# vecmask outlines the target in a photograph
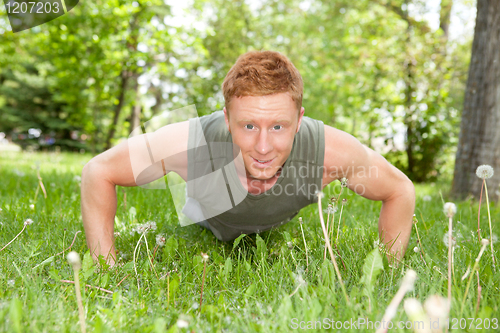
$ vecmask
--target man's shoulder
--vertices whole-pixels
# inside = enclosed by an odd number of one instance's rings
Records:
[[[209,141],[226,141],[229,134],[225,121],[223,111],[216,111],[206,115],[202,116],[198,118],[191,119],[192,126],[199,123],[198,130],[202,128],[205,138]]]
[[[324,166],[326,170],[343,170],[354,167],[361,164],[364,161],[367,154],[367,147],[360,142],[357,138],[346,132],[333,127],[332,126],[324,125],[325,131],[325,153]]]

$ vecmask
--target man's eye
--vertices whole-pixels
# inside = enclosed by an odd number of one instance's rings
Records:
[[[274,125],[274,130],[279,130],[283,127],[280,125],[276,125],[275,127]]]
[[[251,130],[255,127],[254,126],[250,124],[248,124],[244,126],[246,127],[244,128]]]

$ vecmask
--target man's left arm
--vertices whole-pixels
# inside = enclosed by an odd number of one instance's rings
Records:
[[[378,226],[380,239],[389,249],[389,258],[391,262],[395,259],[399,262],[405,253],[410,237],[415,204],[415,193],[413,183],[398,169],[385,160],[380,154],[363,145],[355,138],[349,134],[329,126],[325,125],[325,171],[323,179],[323,187],[332,181],[344,177],[348,178],[348,187],[359,195],[371,200],[382,201],[382,205]]]

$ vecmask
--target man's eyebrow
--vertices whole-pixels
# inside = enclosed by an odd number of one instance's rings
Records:
[[[276,123],[284,123],[289,124],[292,122],[289,120],[284,119],[280,119],[273,122]],[[254,121],[247,119],[240,119],[242,120],[238,120],[237,123],[253,123]]]

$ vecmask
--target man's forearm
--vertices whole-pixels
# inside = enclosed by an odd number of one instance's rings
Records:
[[[116,212],[117,202],[115,185],[102,177],[100,177],[96,166],[89,163],[84,168],[82,173],[81,192],[81,208],[82,216],[88,247],[94,259],[101,255],[108,259],[108,263],[114,264],[116,257],[114,242],[114,219]]]
[[[404,255],[408,244],[412,228],[412,223],[415,205],[415,194],[413,185],[408,185],[390,199],[383,202],[379,220],[379,233],[381,241],[385,244],[388,251],[388,258],[390,262],[394,262],[395,258],[399,262]]]

